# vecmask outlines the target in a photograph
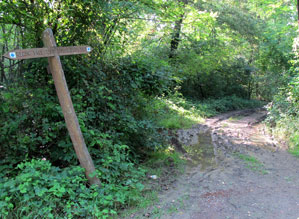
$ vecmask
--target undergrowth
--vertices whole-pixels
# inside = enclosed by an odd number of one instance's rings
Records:
[[[174,171],[182,171],[181,167],[185,162],[182,158],[181,160],[181,155],[173,149],[172,148],[168,148],[160,151],[154,152],[150,154],[149,159],[145,160],[145,161],[142,165],[145,170],[149,173],[156,175],[159,177],[165,177],[165,174],[170,174],[166,172],[168,172],[170,168]]]
[[[120,207],[132,205],[137,202],[144,187],[140,182],[140,178],[144,176],[144,170],[133,168],[128,168],[127,172],[118,180],[109,182],[102,181],[101,187],[93,186],[88,186],[87,181],[84,175],[84,169],[78,166],[73,166],[63,169],[53,166],[48,160],[31,160],[31,161],[20,163],[17,168],[21,171],[15,177],[1,177],[0,184],[0,214],[1,218],[34,218],[38,217],[43,218],[104,218],[116,214]],[[103,179],[101,171],[98,171],[99,178]]]
[[[275,119],[275,125],[271,124],[271,114],[267,121],[271,131],[272,135],[274,135],[277,139],[282,140],[288,143],[290,153],[297,157],[299,157],[299,118],[293,116],[280,114],[280,118]]]
[[[268,173],[265,169],[264,165],[256,158],[252,156],[246,155],[247,154],[236,153],[235,155],[239,157],[242,161],[243,160],[247,168],[252,170],[253,171],[257,172],[261,174],[266,174]]]
[[[71,166],[64,168],[60,168],[52,165],[51,162],[45,159],[35,159],[20,163],[16,168],[8,171],[9,167],[0,173],[0,218],[30,218],[34,217],[57,218],[104,218],[119,215],[122,209],[131,209],[131,211],[147,208],[157,201],[157,193],[161,190],[160,186],[168,180],[173,179],[181,168],[183,162],[178,153],[170,149],[164,149],[150,154],[144,162],[140,164],[138,168],[131,162],[126,161],[121,158],[122,162],[117,162],[118,159],[112,155],[108,156],[101,166],[97,166],[97,174],[101,181],[101,187],[89,186],[86,178],[84,174],[84,169],[78,166]],[[149,177],[152,175],[156,175],[158,179],[156,180]]]
[[[184,169],[185,160],[181,158],[181,155],[174,150],[170,146],[169,148],[161,150],[151,153],[149,157],[141,164],[142,169],[144,169],[146,173],[146,177],[143,180],[144,188],[138,202],[133,206],[131,208],[127,208],[119,214],[119,218],[130,217],[136,214],[144,214],[148,212],[153,210],[152,207],[159,201],[158,194],[164,190],[168,190],[171,185],[177,176],[179,174],[183,173]]]
[[[174,93],[176,94],[170,96],[157,98],[148,103],[146,110],[149,117],[155,121],[160,127],[172,129],[181,129],[191,128],[193,124],[203,123],[205,118],[214,116],[218,114],[230,111],[249,108],[254,108],[262,106],[264,103],[260,101],[243,99],[235,96],[230,96],[220,99],[211,99],[200,101],[187,99],[178,93]]]
[[[288,144],[290,153],[299,158],[299,101],[298,103],[299,95],[299,77],[296,69],[297,76],[292,78],[294,79],[274,97],[273,101],[267,106],[269,112],[267,117],[266,122],[271,131],[274,136],[280,140],[282,140]]]

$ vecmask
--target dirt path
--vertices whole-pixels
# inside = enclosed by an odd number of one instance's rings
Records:
[[[242,219],[251,218],[274,219],[299,219],[299,160],[286,152],[282,146],[264,133],[263,127],[259,122],[265,118],[266,112],[261,109],[257,110],[246,110],[229,113],[207,120],[206,125],[197,125],[191,129],[178,131],[179,140],[188,146],[184,147],[189,153],[188,157],[193,161],[194,166],[178,179],[173,188],[160,196],[161,201],[150,209],[142,218],[172,218],[219,219],[231,218]]]

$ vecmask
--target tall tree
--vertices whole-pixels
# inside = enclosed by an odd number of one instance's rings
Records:
[[[181,32],[183,20],[185,15],[185,10],[184,12],[185,7],[188,3],[188,0],[178,0],[179,6],[183,7],[179,14],[178,18],[175,22],[174,29],[172,36],[171,42],[170,45],[170,51],[169,58],[173,58],[175,55],[175,53],[179,45]]]

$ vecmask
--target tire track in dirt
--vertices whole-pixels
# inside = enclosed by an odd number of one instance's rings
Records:
[[[148,212],[139,218],[175,218],[214,219],[231,218],[235,219],[254,218],[260,218],[295,219],[299,218],[299,160],[289,154],[284,147],[265,133],[263,126],[260,122],[266,117],[266,111],[261,109],[230,112],[207,120],[204,125],[200,124],[188,130],[178,130],[178,138],[181,143],[187,145],[185,149],[189,152],[193,150],[192,147],[199,147],[199,156],[204,153],[204,149],[200,147],[207,147],[209,140],[202,138],[209,135],[214,154],[209,159],[215,160],[203,168],[205,158],[197,159],[196,164],[177,180],[173,188],[160,196],[160,202],[148,210]],[[189,159],[195,159],[189,154]],[[158,209],[153,213],[153,209]]]

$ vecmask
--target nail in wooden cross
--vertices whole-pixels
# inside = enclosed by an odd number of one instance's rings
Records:
[[[89,176],[96,171],[92,160],[85,143],[72,102],[67,85],[59,56],[67,55],[86,54],[92,51],[92,47],[86,46],[57,47],[51,28],[49,28],[44,31],[42,36],[45,47],[43,48],[39,48],[16,50],[7,52],[7,53],[3,55],[7,58],[15,60],[48,57],[48,61],[53,78],[59,100],[70,136],[76,153],[79,161],[81,165],[85,170],[86,176],[91,184],[100,184],[99,179],[95,176]]]

